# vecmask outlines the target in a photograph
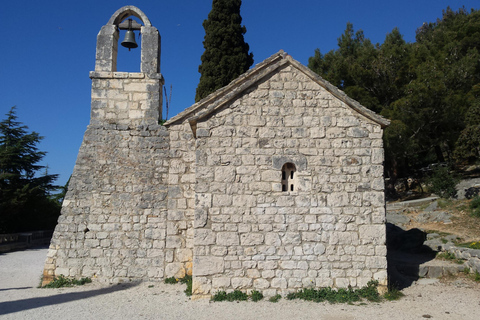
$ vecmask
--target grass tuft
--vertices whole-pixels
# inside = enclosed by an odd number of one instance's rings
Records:
[[[280,294],[276,294],[276,295],[269,298],[269,301],[273,303],[277,303],[281,298],[282,296]]]
[[[67,278],[62,275],[57,276],[59,277],[54,277],[54,280],[46,285],[41,287],[42,288],[52,288],[71,287],[81,285],[92,282],[91,278],[86,277],[79,279]]]

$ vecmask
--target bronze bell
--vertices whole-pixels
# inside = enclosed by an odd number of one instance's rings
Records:
[[[131,48],[137,48],[138,46],[138,45],[135,40],[135,36],[134,32],[130,29],[126,32],[124,40],[121,43],[121,45],[129,49],[129,52]]]

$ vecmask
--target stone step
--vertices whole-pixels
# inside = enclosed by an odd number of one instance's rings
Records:
[[[458,264],[452,261],[437,259],[435,257],[437,252],[427,250],[416,253],[396,251],[390,250],[387,255],[388,265],[388,270],[391,283],[397,286],[401,289],[407,287],[412,283],[421,278],[425,278],[436,279],[444,276],[455,275],[463,271],[468,266],[465,264]]]

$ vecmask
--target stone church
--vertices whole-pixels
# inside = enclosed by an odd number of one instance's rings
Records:
[[[82,142],[59,220],[52,239],[44,271],[44,284],[55,276],[90,277],[107,282],[138,281],[160,281],[167,277],[193,275],[193,294],[195,298],[207,297],[220,290],[258,290],[269,296],[309,287],[361,287],[374,278],[382,285],[387,285],[382,131],[390,122],[367,109],[282,51],[276,53],[231,82],[161,125],[163,76],[160,72],[160,34],[143,12],[136,7],[126,6],[116,11],[98,34],[95,71],[91,72],[91,119]],[[120,23],[133,15],[141,21],[141,71],[136,73],[116,72],[116,60]]]

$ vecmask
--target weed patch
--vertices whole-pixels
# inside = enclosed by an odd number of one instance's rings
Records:
[[[390,289],[385,293],[383,297],[387,300],[390,301],[398,300],[404,296],[404,294],[396,288],[392,288],[388,288]]]
[[[236,290],[227,294],[225,291],[220,291],[216,293],[216,294],[212,296],[211,300],[216,302],[227,301],[244,301],[248,300],[248,295],[240,290]]]
[[[165,278],[164,281],[166,284],[174,284],[178,283],[179,280],[177,278],[173,277],[168,277],[170,278]]]
[[[457,259],[457,256],[456,258],[455,254],[448,252],[441,252],[443,253],[438,253],[436,257],[443,260],[446,260],[454,262],[458,264],[463,264],[465,261],[462,259]]]
[[[264,297],[262,293],[258,291],[255,290],[251,292],[250,297],[252,301],[257,302],[263,299]]]
[[[190,275],[186,275],[185,277],[181,278],[177,278],[173,277],[165,278],[164,281],[167,284],[175,284],[179,283],[186,284],[186,288],[185,291],[184,291],[187,296],[191,296],[192,294],[192,276]]]
[[[276,295],[269,298],[269,301],[273,303],[274,303],[278,302],[281,298],[281,295],[280,294],[276,294]]]
[[[475,241],[477,242],[470,242],[458,244],[458,246],[459,246],[472,249],[480,249],[480,241]]]
[[[187,296],[191,296],[192,294],[192,286],[193,280],[191,275],[187,275],[183,278],[179,279],[180,282],[184,284],[186,284],[186,288],[184,291]]]
[[[381,300],[381,298],[377,291],[378,281],[370,281],[365,288],[357,289],[353,289],[350,287],[347,289],[342,288],[335,290],[329,287],[318,289],[303,289],[293,293],[289,293],[286,297],[288,300],[299,299],[316,302],[322,302],[327,301],[331,303],[351,303],[359,301],[366,298],[368,301],[377,302]]]
[[[59,277],[54,277],[54,280],[41,288],[52,288],[71,287],[76,286],[83,285],[87,283],[91,283],[92,282],[91,278],[85,277],[78,280],[78,279],[67,278],[62,275],[57,276]]]

